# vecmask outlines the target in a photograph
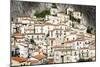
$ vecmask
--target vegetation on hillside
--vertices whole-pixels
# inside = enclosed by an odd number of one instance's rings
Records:
[[[38,13],[37,11],[34,15],[38,18],[43,18],[47,15],[50,15],[50,10],[43,10],[43,11]]]

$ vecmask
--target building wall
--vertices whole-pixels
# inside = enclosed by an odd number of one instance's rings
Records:
[[[61,52],[59,51],[54,51],[54,62],[57,63],[62,63],[61,54]]]

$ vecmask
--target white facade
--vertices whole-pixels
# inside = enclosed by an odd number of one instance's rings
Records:
[[[80,58],[83,59],[89,59],[89,49],[85,48],[81,48],[80,51]]]
[[[67,14],[71,14],[69,13],[74,11],[75,10],[71,7],[67,8]]]
[[[62,63],[61,54],[63,54],[59,51],[54,51],[54,62],[57,63]]]
[[[56,15],[58,11],[57,8],[52,8],[50,9],[51,15]]]
[[[79,12],[74,11],[73,14],[74,17],[78,19],[81,19],[81,13]]]
[[[20,52],[20,57],[27,58],[28,56],[28,48],[26,46],[28,45],[24,43],[16,43],[18,48],[19,48]]]

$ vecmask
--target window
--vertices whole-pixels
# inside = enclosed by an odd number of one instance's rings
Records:
[[[75,40],[74,36],[73,39],[74,40]]]
[[[55,10],[53,10],[53,13],[55,13]]]
[[[88,56],[89,52],[87,49],[87,58],[89,55]]]
[[[66,33],[63,34],[66,35]]]
[[[53,36],[53,32],[51,32],[51,38]]]
[[[56,34],[58,38],[58,31],[56,31]]]
[[[69,39],[70,38],[67,38],[67,42]]]
[[[37,36],[37,40],[39,40],[39,36]]]
[[[58,52],[56,55],[57,56],[59,56]]]
[[[51,45],[53,45],[53,40],[51,40]]]
[[[79,12],[78,14],[77,12],[77,16],[80,16]]]
[[[62,35],[62,31],[60,31],[60,37]]]
[[[77,47],[79,45],[78,41],[77,43]]]
[[[76,53],[75,51],[74,56],[77,56],[77,52]]]
[[[44,36],[41,37],[44,38]]]
[[[84,54],[83,50],[82,49],[82,58]]]
[[[69,60],[69,57],[65,58],[68,60]]]
[[[38,29],[36,29],[37,31],[38,33]]]
[[[53,20],[53,24],[55,21],[56,20]]]

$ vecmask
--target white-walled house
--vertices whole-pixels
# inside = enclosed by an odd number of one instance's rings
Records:
[[[87,48],[80,48],[80,59],[89,59],[89,49]]]
[[[11,34],[13,34],[17,31],[15,29],[16,27],[16,23],[15,25],[12,21],[11,24],[12,22],[11,27]]]
[[[47,34],[48,32],[54,29],[54,25],[51,23],[45,23],[43,29],[44,29],[43,32]]]
[[[55,63],[60,63],[73,62],[77,62],[79,59],[79,51],[76,50],[71,48],[60,46],[55,46],[53,47],[54,51],[54,59]]]
[[[95,43],[94,43],[90,45],[89,48],[89,58],[91,58],[94,62],[96,59],[96,47]]]
[[[70,20],[70,18],[67,14],[66,16],[65,14],[64,19],[66,22]]]
[[[51,16],[52,15],[56,15],[58,13],[58,9],[56,8],[51,8],[50,11]]]
[[[30,19],[31,21],[31,17],[27,16],[22,16],[17,18],[19,23],[26,24],[27,24],[31,23]]]
[[[76,62],[80,59],[79,54],[79,50],[72,50],[72,58],[71,56],[72,61],[70,62]]]
[[[59,12],[58,14],[57,12],[57,17],[59,17],[60,21],[60,23],[62,23],[66,21],[68,21],[69,17],[68,19],[68,16],[61,12]]]
[[[27,44],[23,43],[17,43],[17,45],[20,51],[20,57],[27,58],[28,56],[28,48]]]
[[[65,37],[65,41],[72,41],[77,39],[77,35],[75,34],[70,33],[66,33],[67,36]],[[67,35],[68,34],[70,35]]]
[[[62,62],[61,53],[62,55],[61,51],[54,51],[54,63],[62,63]]]
[[[68,15],[71,14],[69,13],[74,11],[75,10],[71,7],[68,7],[67,10],[66,10]]]
[[[34,25],[30,25],[26,24],[28,25],[22,27],[22,30],[24,30],[23,32],[27,34],[28,33],[34,33]],[[25,29],[23,29],[23,28],[24,28]]]
[[[14,36],[17,42],[25,40],[24,39],[24,34],[18,33],[14,33]]]
[[[35,33],[33,36],[35,42],[39,44],[41,42],[45,39],[44,36],[45,38],[45,33]]]
[[[29,53],[34,57],[40,53],[47,54],[46,58],[44,59],[52,58],[54,61],[54,63],[61,63],[76,62],[80,60],[81,59],[90,59],[95,60],[95,47],[96,49],[95,42],[95,35],[86,33],[87,27],[80,22],[80,24],[79,24],[75,21],[70,20],[70,14],[75,18],[80,20],[82,19],[81,12],[76,11],[72,8],[74,7],[68,7],[66,11],[66,14],[63,12],[58,11],[58,10],[59,9],[51,7],[53,8],[50,8],[50,15],[46,15],[45,18],[39,18],[35,16],[32,17],[28,16],[22,16],[17,18],[16,22],[12,22],[11,33],[14,35],[12,36],[11,37],[13,42],[11,42],[11,44],[14,48],[18,47],[20,52],[20,57],[27,58]],[[32,39],[34,40],[34,44],[30,44],[30,39]],[[33,49],[28,52],[29,48],[33,48]],[[73,28],[73,24],[74,22],[74,26]],[[12,50],[14,50],[13,47]]]
[[[73,13],[73,17],[77,19],[81,19],[81,13],[77,11],[74,11]]]
[[[83,25],[81,23],[79,26],[78,24],[79,31],[80,33],[84,33],[85,34],[87,29],[88,28]]]
[[[58,38],[64,37],[64,33],[63,29],[54,29],[53,32],[55,37]]]
[[[72,27],[72,22],[73,21],[70,20],[66,21],[65,25],[69,26],[67,27]]]
[[[35,33],[43,33],[44,31],[44,27],[43,29],[44,25],[45,24],[36,24],[34,25],[35,31]]]
[[[52,24],[59,24],[61,19],[59,17],[55,16],[48,16],[48,21],[46,21]]]

